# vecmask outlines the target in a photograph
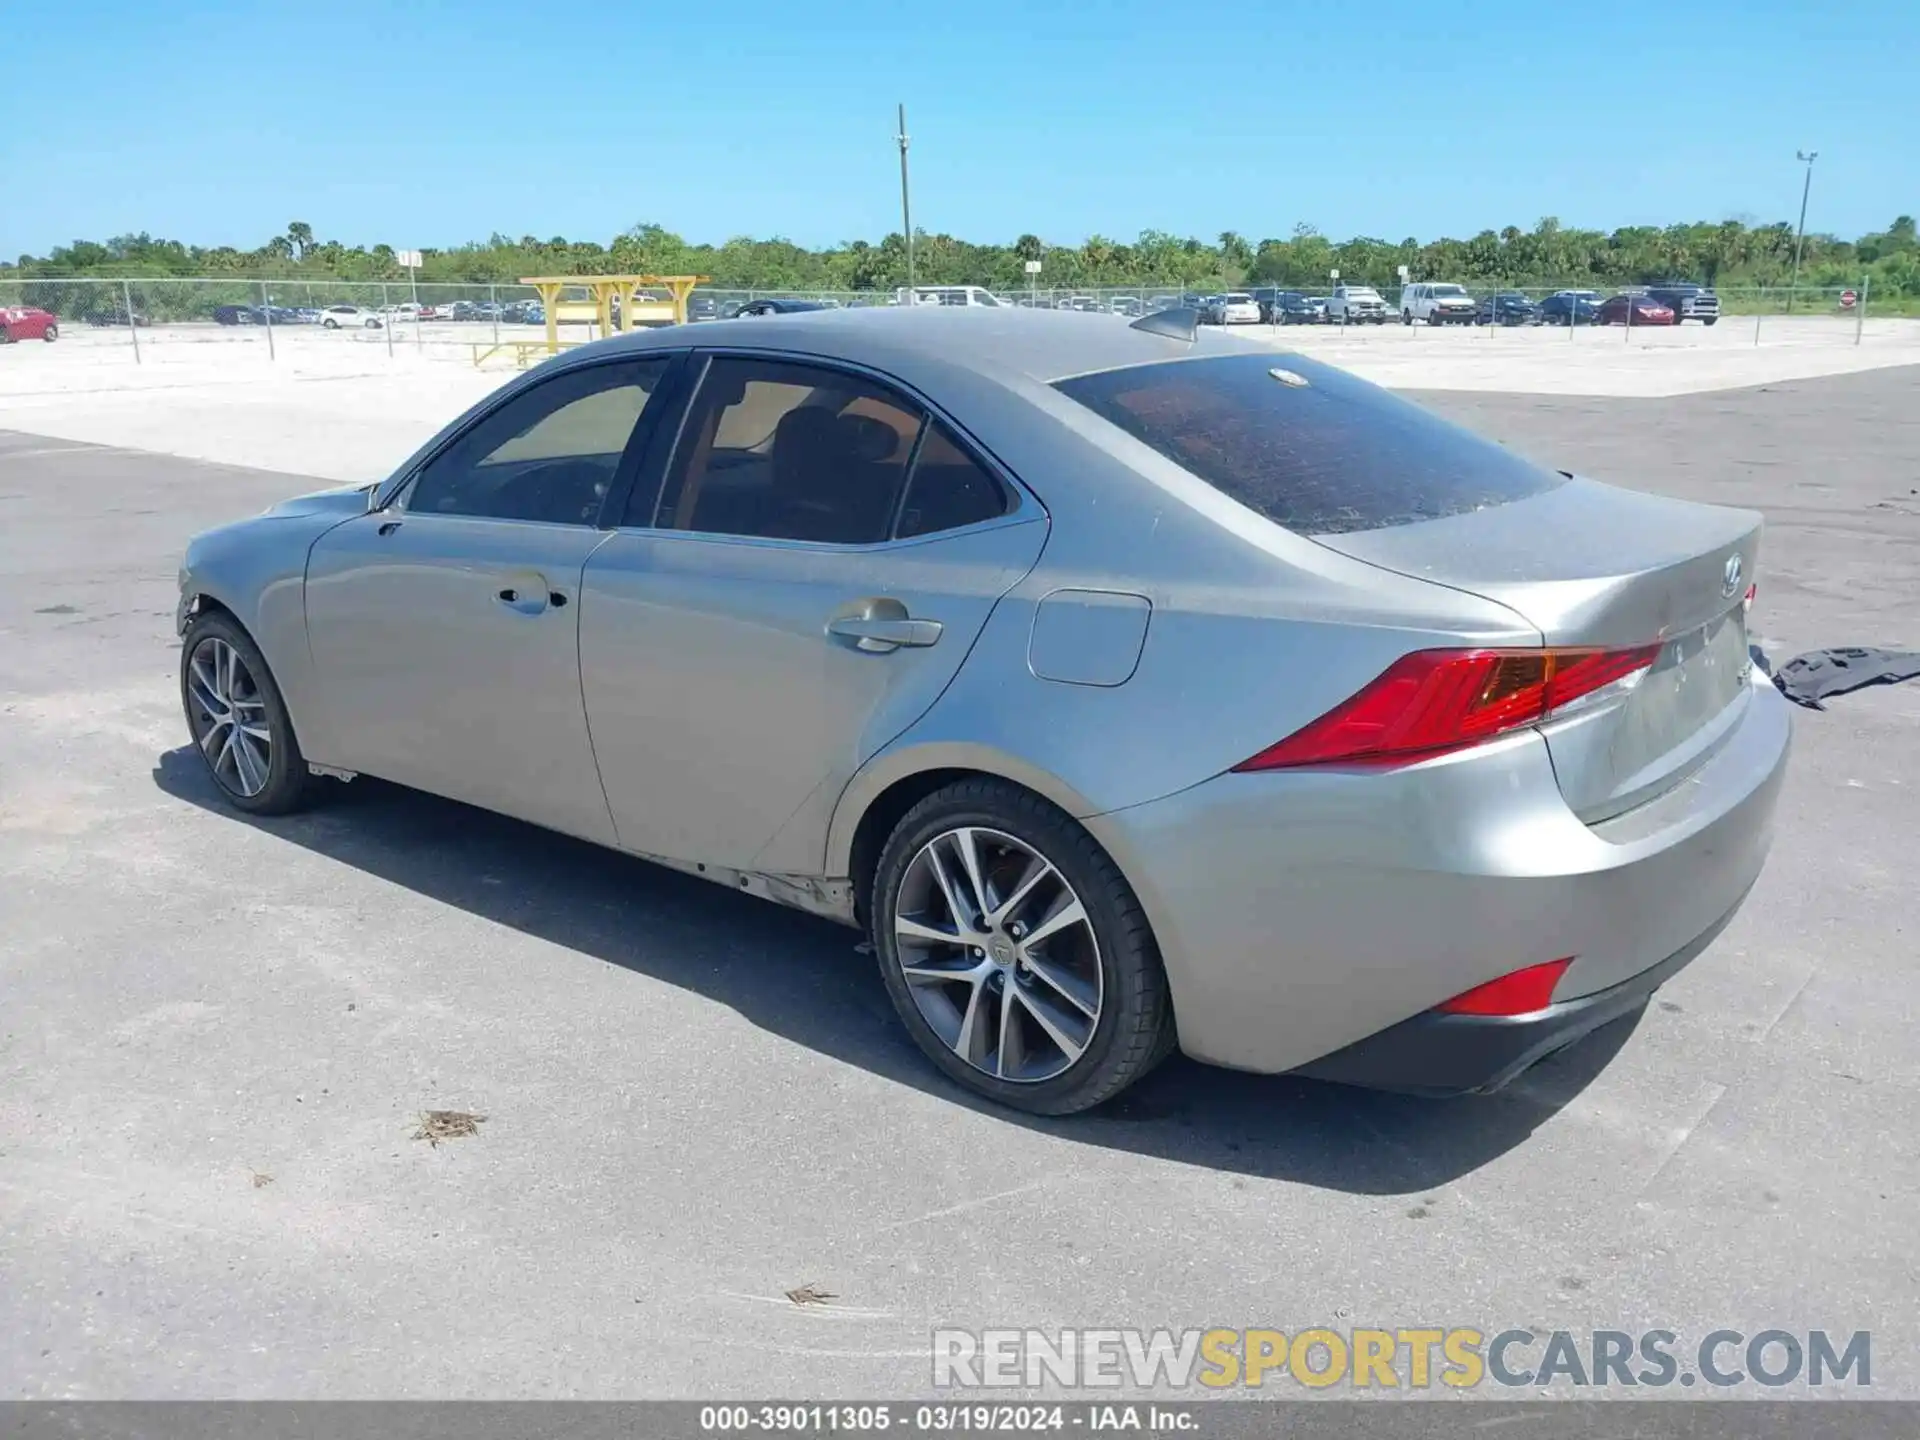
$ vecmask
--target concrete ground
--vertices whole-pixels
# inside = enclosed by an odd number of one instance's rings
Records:
[[[0,440],[0,1397],[844,1396],[925,1393],[932,1326],[1575,1327],[1872,1330],[1874,1395],[1920,1397],[1913,1198],[1920,1190],[1920,1057],[1913,973],[1920,683],[1862,692],[1803,715],[1772,863],[1735,925],[1650,1008],[1490,1098],[1428,1103],[1172,1063],[1104,1112],[1044,1123],[983,1108],[945,1086],[907,1043],[850,932],[524,826],[364,780],[312,815],[253,823],[222,808],[183,738],[170,625],[175,562],[188,535],[300,487],[295,477],[17,432]],[[1920,371],[1909,368],[1662,401],[1426,394],[1438,408],[1540,459],[1625,483],[1768,512],[1754,623],[1778,656],[1827,643],[1920,647]],[[433,1107],[484,1114],[478,1135],[434,1146],[408,1137]],[[834,1298],[798,1307],[783,1292],[811,1283]]]
[[[473,363],[492,341],[490,324],[399,325],[394,331],[325,331],[310,326],[276,329],[271,359],[264,327],[160,326],[142,331],[137,362],[126,331],[70,327],[54,346],[31,343],[0,349],[0,409],[12,427],[33,433],[347,481],[379,478],[450,419],[517,373],[510,354]],[[1402,327],[1236,327],[1231,333],[1253,345],[1306,352],[1381,384],[1408,389],[1565,395],[1670,396],[1920,363],[1920,319],[1870,319],[1858,337],[1851,317],[1800,315],[1761,320],[1757,338],[1753,317],[1728,317],[1714,327],[1501,329]],[[539,327],[501,327],[502,338],[540,339]],[[722,323],[695,327],[696,336],[725,336]],[[571,338],[585,338],[585,327],[568,327]]]

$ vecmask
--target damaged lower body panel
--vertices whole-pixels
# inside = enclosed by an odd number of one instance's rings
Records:
[[[747,871],[719,865],[688,861],[639,851],[631,851],[637,858],[734,888],[787,907],[800,910],[852,927],[857,927],[853,885],[851,880]]]

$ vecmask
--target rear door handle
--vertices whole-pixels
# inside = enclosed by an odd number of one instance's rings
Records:
[[[537,615],[545,611],[550,605],[563,605],[567,602],[561,592],[551,590],[545,578],[537,573],[525,572],[506,578],[505,583],[496,582],[495,598],[497,602],[521,614]]]
[[[944,629],[941,622],[925,619],[895,618],[872,618],[854,616],[835,619],[828,624],[829,632],[837,636],[857,640],[859,649],[871,652],[884,652],[903,647],[927,647],[937,643]]]

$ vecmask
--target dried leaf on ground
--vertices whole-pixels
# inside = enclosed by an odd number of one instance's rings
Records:
[[[446,1110],[433,1110],[420,1113],[418,1128],[411,1138],[415,1140],[427,1140],[435,1149],[444,1140],[478,1135],[478,1126],[486,1120],[486,1116],[466,1112]]]

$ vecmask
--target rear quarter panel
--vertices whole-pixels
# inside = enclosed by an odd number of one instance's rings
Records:
[[[1283,531],[1045,386],[1023,417],[994,433],[997,452],[1047,504],[1054,521],[1046,549],[1032,572],[999,602],[967,661],[938,703],[856,775],[836,811],[828,843],[828,874],[845,875],[858,816],[886,783],[964,754],[1005,760],[990,767],[1084,816],[1155,800],[1224,772],[1354,693],[1406,651],[1439,644],[1539,644],[1538,631],[1500,604],[1361,563]],[[1138,666],[1122,685],[1088,685],[1041,679],[1028,665],[1036,608],[1061,589],[1110,590],[1145,596],[1152,608]],[[1049,476],[1072,476],[1072,483],[1048,485]]]

